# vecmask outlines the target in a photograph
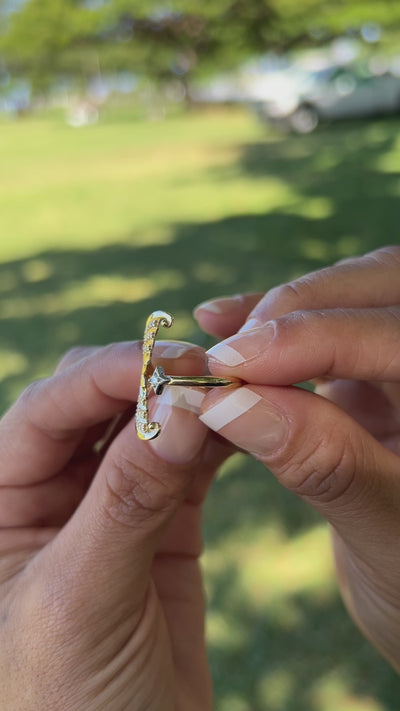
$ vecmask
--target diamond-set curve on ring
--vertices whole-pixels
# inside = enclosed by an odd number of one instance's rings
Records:
[[[191,376],[177,375],[168,375],[161,366],[153,367],[151,360],[156,337],[160,326],[168,328],[173,324],[173,317],[165,311],[155,311],[147,319],[143,342],[143,359],[136,413],[136,429],[138,437],[143,440],[149,440],[158,436],[161,430],[160,423],[149,421],[148,398],[150,388],[153,388],[156,395],[162,394],[165,386],[198,387],[202,388],[239,386],[242,381],[236,378],[225,378],[206,375]]]
[[[152,371],[151,358],[158,331],[160,326],[168,328],[172,325],[173,319],[171,315],[163,311],[154,311],[148,318],[146,324],[143,341],[143,361],[140,382],[136,413],[136,431],[139,438],[143,440],[149,440],[157,437],[161,429],[159,423],[149,421],[148,399],[149,383],[151,384]]]

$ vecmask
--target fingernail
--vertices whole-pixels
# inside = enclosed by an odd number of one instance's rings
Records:
[[[252,318],[248,320],[247,320],[243,326],[239,329],[239,333],[259,327],[263,324],[256,318]]]
[[[258,356],[270,345],[275,335],[275,326],[272,321],[261,326],[254,327],[247,330],[242,330],[237,334],[214,346],[206,352],[209,360],[214,360],[229,367],[237,366]]]
[[[224,397],[201,414],[200,418],[202,422],[215,431],[221,434],[239,447],[257,456],[265,456],[282,446],[288,432],[289,424],[287,420],[274,406],[267,402],[257,393],[243,386]]]
[[[156,401],[155,408],[151,413],[151,420],[161,424],[161,432],[158,437],[149,443],[158,456],[168,462],[182,465],[193,460],[198,453],[203,444],[207,431],[198,416],[205,393],[199,390],[185,387],[174,386],[165,389],[163,393]]]
[[[208,311],[215,314],[222,315],[237,309],[238,304],[242,302],[242,295],[237,295],[230,297],[224,297],[203,302],[196,307],[193,314],[196,314],[198,310]]]
[[[158,347],[156,353],[157,357],[160,357],[169,359],[178,358],[186,354],[190,351],[199,350],[199,347],[194,344],[187,343],[183,342],[176,341],[174,342],[169,342],[166,344],[158,343],[157,345]]]

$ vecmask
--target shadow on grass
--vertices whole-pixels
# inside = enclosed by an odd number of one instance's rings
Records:
[[[241,146],[238,162],[231,169],[253,178],[273,175],[287,184],[298,197],[291,203],[263,214],[230,216],[213,222],[173,225],[170,242],[138,247],[125,236],[96,251],[56,250],[36,254],[34,258],[0,264],[0,363],[4,376],[0,386],[0,406],[3,410],[29,380],[49,371],[63,351],[74,345],[140,338],[147,313],[158,307],[176,315],[176,329],[167,335],[196,341],[207,347],[212,341],[198,330],[190,316],[193,306],[211,296],[251,290],[262,290],[333,261],[398,241],[399,174],[393,166],[381,167],[395,153],[399,122],[394,120],[327,128],[312,136]],[[210,652],[216,684],[216,708],[228,708],[229,696],[237,692],[239,703],[229,711],[310,711],[321,708],[316,682],[337,670],[351,693],[373,697],[387,711],[397,711],[400,694],[400,682],[354,629],[337,599],[318,600],[298,594],[292,597],[300,622],[290,629],[267,608],[261,612],[251,608],[240,593],[239,572],[233,562],[214,577],[211,610],[217,609],[234,625],[239,619],[243,638],[232,650],[212,644]],[[252,464],[215,483],[207,505],[205,526],[207,545],[213,549],[235,527],[248,524],[258,527],[273,516],[290,537],[315,525],[317,516]],[[262,686],[274,688],[274,675],[278,670],[286,681],[289,691],[277,689],[275,701]],[[228,177],[223,169],[218,174],[220,181]]]
[[[208,609],[211,620],[217,615],[217,637],[211,636],[209,655],[215,686],[215,710],[220,711],[357,711],[399,711],[400,679],[364,638],[349,618],[337,591],[319,588],[293,592],[282,580],[279,593],[264,582],[265,600],[254,602],[247,586],[243,586],[243,569],[235,541],[252,546],[252,532],[256,540],[263,527],[276,527],[290,537],[300,535],[321,522],[320,517],[279,484],[260,464],[249,459],[228,476],[219,478],[214,484],[205,506],[205,550],[216,550],[221,542],[224,547],[218,557],[221,568],[208,573]],[[257,564],[261,569],[271,563],[278,576],[280,564],[276,562],[276,553],[266,544],[264,554],[260,554]],[[226,539],[235,534],[230,544],[226,546]],[[222,619],[222,634],[218,634]]]
[[[217,691],[215,708],[227,711],[231,708],[235,711],[315,711],[333,709],[355,711],[359,709],[397,711],[400,688],[400,681],[383,660],[371,648],[355,627],[348,622],[345,611],[339,598],[320,599],[304,594],[293,594],[286,603],[291,605],[289,620],[267,603],[261,610],[250,604],[236,586],[240,573],[232,564],[220,577],[210,604],[210,613],[223,610],[226,626],[233,630],[233,641],[230,645],[214,643],[209,654]]]

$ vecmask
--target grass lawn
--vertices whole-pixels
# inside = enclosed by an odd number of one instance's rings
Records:
[[[228,110],[171,118],[159,123],[143,123],[127,115],[110,115],[96,126],[72,130],[56,115],[0,124],[0,373],[0,406],[3,411],[27,382],[50,371],[63,351],[76,343],[101,343],[140,337],[147,314],[156,307],[175,314],[174,336],[210,345],[212,341],[198,330],[191,317],[192,306],[213,295],[263,289],[335,260],[398,241],[400,136],[398,120],[328,126],[308,137],[289,137],[268,132],[244,112]],[[400,681],[350,623],[337,594],[326,528],[320,519],[274,481],[259,465],[239,455],[228,464],[214,486],[206,508],[204,565],[209,601],[208,630],[210,656],[215,681],[216,711],[399,711]]]

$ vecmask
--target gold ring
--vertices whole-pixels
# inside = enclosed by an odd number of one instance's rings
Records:
[[[160,395],[166,386],[211,387],[220,387],[239,386],[242,381],[236,378],[229,379],[205,375],[201,376],[182,376],[168,375],[161,366],[153,367],[151,360],[153,350],[160,325],[169,329],[173,322],[173,317],[165,311],[155,311],[147,319],[143,342],[143,360],[136,414],[136,429],[138,437],[143,440],[153,439],[160,434],[161,428],[159,423],[149,421],[148,398],[150,388],[154,389],[155,395]]]

